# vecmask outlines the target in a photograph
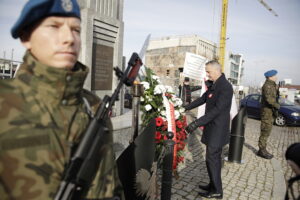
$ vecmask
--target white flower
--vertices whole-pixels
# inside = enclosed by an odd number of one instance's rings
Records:
[[[180,114],[181,113],[185,112],[185,110],[182,106],[179,110]]]
[[[141,83],[146,91],[147,90],[150,88],[150,84],[147,82],[144,81],[142,82]]]
[[[145,110],[148,111],[152,109],[152,106],[150,104],[146,104],[148,105],[145,105]]]
[[[155,80],[159,80],[159,77],[155,75],[152,75],[152,78]]]
[[[176,103],[178,106],[182,106],[183,103],[181,99],[179,98],[178,97]]]
[[[154,91],[154,95],[159,94],[161,94],[165,92],[166,90],[164,86],[162,85],[157,85],[156,87],[155,85]]]
[[[140,101],[143,102],[144,102],[144,98],[142,97],[140,97]]]
[[[159,113],[160,112],[160,108],[158,108]]]
[[[170,86],[165,86],[167,92],[172,93],[173,93],[173,88]]]
[[[175,115],[175,119],[179,119],[180,115],[180,114],[176,109],[174,113]]]
[[[174,95],[173,94],[171,98],[172,102],[174,102],[176,104],[178,98]]]
[[[175,107],[180,107],[183,103],[181,99],[174,95],[173,95],[171,99],[171,100],[174,104]]]
[[[162,94],[162,92],[159,87],[156,86],[154,90],[154,95],[161,94]]]
[[[161,111],[161,113],[159,113],[163,116],[166,116],[166,111]]]

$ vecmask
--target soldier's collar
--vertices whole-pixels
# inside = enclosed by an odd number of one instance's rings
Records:
[[[78,99],[79,95],[82,90],[85,79],[89,71],[87,67],[78,62],[76,63],[75,70],[70,70],[48,66],[43,64],[38,61],[27,51],[24,57],[24,70],[32,75],[30,78],[30,84],[33,90],[36,90],[44,99],[46,96],[46,100],[53,101],[53,103],[60,103],[64,105],[71,105],[76,104],[82,100]]]
[[[266,81],[267,82],[271,83],[276,85],[276,82],[267,78]]]

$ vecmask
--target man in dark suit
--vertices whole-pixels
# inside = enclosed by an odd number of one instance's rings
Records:
[[[206,145],[206,165],[210,181],[208,185],[200,185],[199,188],[205,190],[205,192],[199,192],[199,195],[208,198],[214,198],[223,199],[223,194],[221,176],[221,157],[222,147],[230,142],[229,141],[230,113],[233,91],[231,84],[227,80],[221,70],[221,65],[217,61],[213,60],[206,63],[206,70],[209,79],[208,86],[208,90],[200,97],[185,107],[186,110],[190,110],[205,103],[206,102],[205,115],[197,119],[187,126],[186,132],[191,133],[200,126],[205,126],[203,132],[201,142]]]

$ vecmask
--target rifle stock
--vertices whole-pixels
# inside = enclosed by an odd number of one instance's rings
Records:
[[[136,77],[140,67],[143,63],[137,54],[133,53],[126,69],[124,73],[117,68],[115,68],[116,74],[120,80],[118,85],[111,97],[106,95],[97,110],[94,118],[90,122],[74,154],[65,170],[64,177],[59,187],[54,200],[79,200],[85,198],[94,179],[97,173],[100,163],[101,159],[99,155],[99,150],[101,146],[102,139],[104,134],[110,132],[106,125],[106,121],[107,121],[109,117],[109,113],[116,100],[121,88],[124,84],[131,86]]]

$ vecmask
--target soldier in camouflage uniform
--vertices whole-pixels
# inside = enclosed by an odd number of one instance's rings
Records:
[[[276,84],[277,76],[276,77],[277,71],[275,70],[270,70],[265,73],[266,80],[262,88],[261,113],[261,131],[258,144],[259,148],[257,155],[266,159],[270,159],[274,156],[266,150],[267,142],[267,140],[271,132],[272,126],[274,122],[274,117],[276,117],[278,113],[278,111],[280,107],[279,103],[277,101],[277,93],[278,89]]]
[[[81,45],[80,34],[80,10],[76,0],[29,0],[25,6],[19,19],[12,30],[12,37],[21,39],[22,44],[27,48],[23,63],[14,79],[0,81],[0,200],[6,200],[10,199],[17,200],[45,200],[54,198],[63,175],[64,169],[70,158],[73,149],[79,142],[88,124],[91,117],[88,113],[95,111],[100,102],[99,98],[83,88],[84,81],[90,69],[77,61]],[[123,191],[117,174],[112,145],[112,135],[110,130],[110,134],[104,135],[102,148],[99,154],[101,161],[99,171],[88,194],[88,199],[110,199],[114,197],[120,197],[114,199],[123,199]]]

